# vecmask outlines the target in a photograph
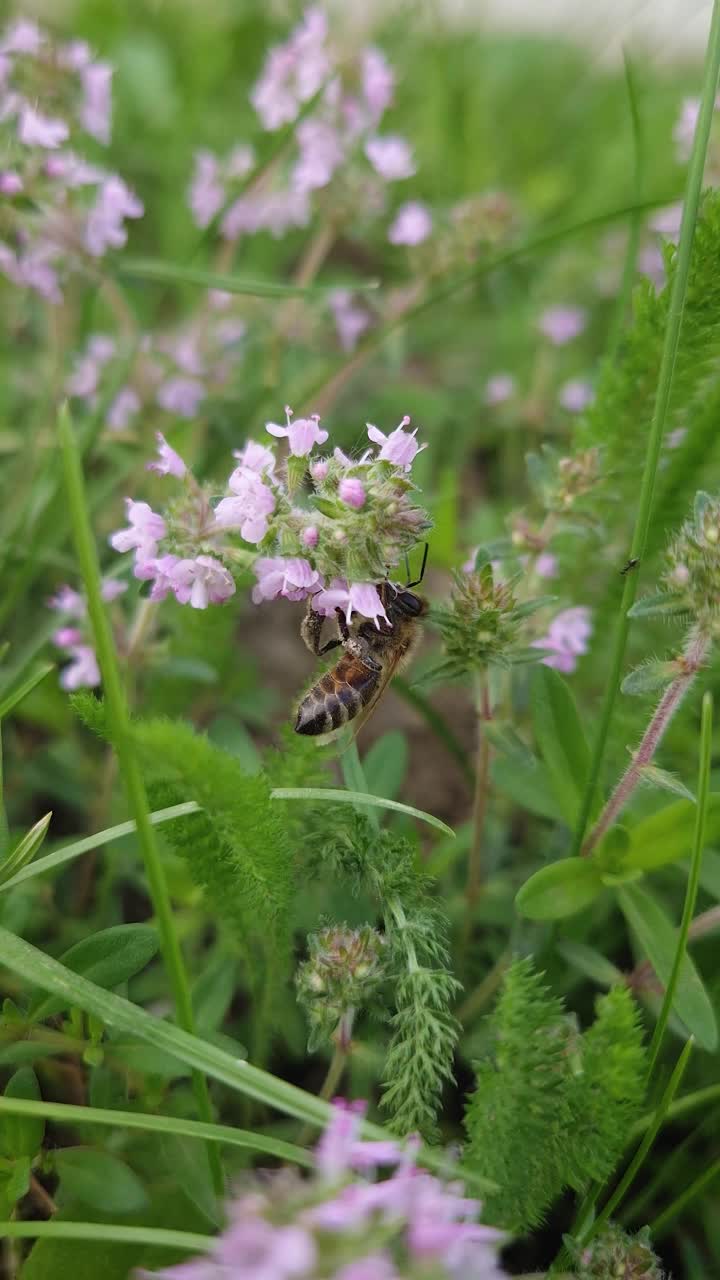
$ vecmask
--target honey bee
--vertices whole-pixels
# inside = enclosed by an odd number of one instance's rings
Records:
[[[301,734],[315,736],[331,734],[353,719],[356,734],[375,708],[394,675],[409,662],[420,640],[419,621],[428,610],[427,601],[410,589],[422,582],[427,556],[426,546],[420,577],[399,590],[386,580],[377,587],[389,622],[379,619],[379,627],[366,619],[351,633],[342,609],[336,609],[339,636],[321,645],[321,637],[324,617],[312,610],[312,597],[308,602],[308,611],[301,627],[301,635],[310,651],[318,657],[342,645],[344,652],[334,667],[321,676],[299,703],[294,729]]]

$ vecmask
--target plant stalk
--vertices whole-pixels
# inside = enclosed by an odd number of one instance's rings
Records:
[[[701,668],[710,646],[710,637],[705,631],[697,630],[691,633],[683,655],[679,662],[680,672],[665,690],[628,768],[620,780],[593,828],[582,845],[581,856],[589,856],[616,821],[642,779],[642,769],[651,762],[670,722]]]
[[[465,895],[466,903],[462,943],[462,950],[466,949],[470,939],[475,908],[479,899],[482,885],[482,857],[489,787],[490,743],[483,727],[492,717],[489,695],[487,673],[485,672],[478,678],[477,697],[477,720],[478,742],[472,821],[472,838],[469,854]]]
[[[647,446],[636,520],[629,557],[642,561],[647,542],[656,476],[670,399],[688,282],[691,253],[702,188],[703,176],[720,70],[720,0],[714,0],[711,24],[706,53],[700,109],[690,160],[677,255],[659,372],[657,392]],[[591,763],[574,836],[572,854],[579,854],[600,776],[611,721],[623,666],[630,625],[629,611],[636,597],[639,577],[638,572],[628,572],[625,577],[609,672],[600,720],[593,747]]]
[[[162,951],[179,1024],[186,1032],[195,1033],[189,982],[177,933],[165,873],[152,825],[142,771],[134,749],[128,707],[120,673],[112,634],[101,594],[101,577],[96,548],[88,512],[82,468],[70,415],[66,406],[60,411],[58,427],[66,489],[78,559],[87,597],[88,609],[119,766],[131,812],[134,817],[160,936]],[[193,1074],[193,1087],[200,1117],[207,1122],[212,1121],[212,1112],[206,1078],[196,1070]],[[223,1194],[223,1177],[217,1149],[208,1145],[208,1157],[216,1193]]]

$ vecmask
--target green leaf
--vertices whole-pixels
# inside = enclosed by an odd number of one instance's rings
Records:
[[[37,1155],[43,1143],[45,1127],[42,1117],[29,1118],[16,1115],[8,1115],[0,1127],[0,1155],[12,1159],[24,1156],[31,1160]],[[41,1096],[38,1081],[31,1067],[23,1067],[14,1073],[8,1082],[4,1092],[4,1097],[10,1099],[39,1100]]]
[[[652,764],[648,764],[640,768],[640,775],[644,783],[659,789],[673,793],[695,804],[695,797],[688,787],[679,779],[668,771]]]
[[[47,663],[42,666],[17,687],[0,696],[0,720],[6,718],[15,708],[49,673],[55,669],[55,664]]]
[[[623,975],[620,970],[598,951],[582,943],[571,940],[560,940],[556,945],[557,952],[581,973],[592,981],[604,987],[608,988],[623,982]]]
[[[657,902],[643,886],[634,885],[618,889],[618,900],[623,913],[641,948],[664,986],[668,983],[678,942],[678,931]],[[701,979],[690,957],[685,955],[681,964],[673,1009],[700,1046],[710,1051],[716,1048],[718,1041],[717,1025],[714,1010]]]
[[[382,808],[402,813],[420,820],[450,836],[455,836],[454,831],[438,818],[414,807],[392,800],[362,792],[331,788],[274,788],[271,797],[276,800],[318,800],[352,804],[362,808]]]
[[[630,830],[630,845],[622,861],[622,867],[648,871],[688,856],[691,850],[695,820],[695,803],[685,800],[681,800],[662,809],[641,821]],[[720,793],[715,793],[709,797],[707,817],[707,841],[712,844],[720,835]]]
[[[69,949],[61,958],[61,962],[74,972],[82,975],[99,986],[113,988],[127,981],[143,969],[158,952],[159,940],[156,930],[151,926],[143,924],[129,924],[110,927],[82,940]],[[67,1007],[67,1002],[45,998],[34,1007],[32,1015],[36,1020],[41,1021]]]
[[[34,825],[0,864],[0,884],[7,882],[10,878],[15,876],[21,869],[32,861],[42,844],[49,828],[52,812],[49,812]]]
[[[599,868],[592,859],[566,858],[544,867],[533,874],[523,885],[516,896],[516,905],[521,914],[531,919],[542,920],[557,919],[577,913],[592,903],[604,888]]]
[[[527,770],[534,771],[538,763],[530,748],[519,735],[511,723],[494,720],[488,720],[482,722],[482,732],[496,750],[514,762]]]
[[[409,754],[407,740],[404,734],[396,729],[385,734],[372,745],[364,756],[363,765],[368,790],[374,794],[393,800],[401,788],[407,771]]]
[[[555,595],[545,595],[524,602],[513,609],[511,615],[514,620],[521,620],[532,615],[533,613],[554,603],[559,598]]]
[[[275,281],[250,280],[242,277],[155,259],[136,259],[123,257],[117,264],[120,274],[128,277],[155,281],[163,284],[196,285],[202,288],[221,290],[225,292],[258,297],[278,297],[301,296],[322,294],[343,287],[359,290],[372,291],[378,288],[378,281],[353,281],[346,285],[340,283],[305,286]]]
[[[630,672],[624,679],[621,685],[621,692],[627,695],[640,695],[662,689],[677,675],[678,669],[676,664],[672,661],[649,661],[642,664]]]
[[[582,796],[589,765],[589,752],[572,692],[567,684],[554,669],[541,664],[533,671],[531,679],[531,701],[535,734],[540,753],[549,772],[551,787],[566,822],[572,826],[575,821]]]
[[[147,1195],[141,1181],[128,1165],[116,1157],[106,1152],[84,1147],[59,1148],[54,1154],[54,1162],[64,1193],[81,1203],[109,1214],[122,1214],[138,1212],[147,1205]]]
[[[685,597],[676,593],[658,592],[642,598],[633,605],[628,611],[628,617],[633,618],[660,617],[670,617],[688,614],[688,605]]]
[[[31,1176],[31,1162],[29,1156],[21,1156],[11,1160],[0,1159],[0,1208],[4,1203],[6,1212],[9,1217],[16,1203],[26,1195],[29,1189]]]
[[[522,808],[539,816],[555,821],[561,820],[561,812],[551,790],[549,774],[545,765],[536,763],[532,766],[502,757],[494,760],[491,766],[491,775],[496,786],[504,792]]]
[[[196,1143],[177,1135],[166,1135],[161,1142],[161,1158],[166,1173],[170,1175],[174,1186],[183,1192],[208,1222],[219,1228],[222,1226],[222,1217],[214,1191],[207,1160],[198,1159],[199,1153]]]

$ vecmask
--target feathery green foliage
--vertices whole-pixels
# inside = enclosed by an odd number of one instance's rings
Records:
[[[566,1186],[582,1187],[593,1177],[606,1177],[622,1152],[631,1122],[637,1117],[642,1103],[644,1055],[637,1016],[628,990],[619,987],[598,1001],[597,1020],[582,1036],[560,1000],[551,995],[528,959],[516,962],[507,972],[497,1007],[490,1017],[491,1047],[489,1056],[477,1065],[477,1084],[465,1115],[469,1140],[465,1158],[472,1167],[499,1184],[500,1190],[486,1199],[484,1212],[487,1220],[518,1233],[539,1225],[547,1208]]]

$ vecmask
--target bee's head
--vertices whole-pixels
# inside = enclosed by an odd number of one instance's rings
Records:
[[[425,600],[410,590],[399,590],[392,601],[392,605],[396,608],[403,614],[409,617],[419,617],[427,611],[427,604]]]

